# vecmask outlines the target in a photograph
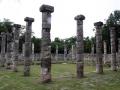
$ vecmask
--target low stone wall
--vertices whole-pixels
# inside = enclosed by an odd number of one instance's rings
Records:
[[[88,61],[95,62],[96,58],[96,54],[84,54],[84,61]],[[57,60],[56,57],[53,53],[51,57],[52,59],[52,61],[57,61],[55,60],[59,61],[63,61],[64,59],[64,54],[58,54]],[[111,54],[106,54],[104,55],[103,53],[103,61],[104,63],[112,61],[111,60]],[[35,55],[31,55],[32,61],[34,59],[36,61],[40,61],[40,57],[41,59],[40,54],[33,54]],[[68,54],[66,58],[66,61],[71,61],[71,60],[73,61],[75,60],[72,60],[72,57],[72,56]],[[19,54],[19,61],[24,61],[24,57],[23,54]],[[116,52],[116,58],[118,63],[120,63],[120,54],[119,56]],[[7,60],[7,56],[6,54],[6,58]],[[1,54],[0,56],[1,58]]]

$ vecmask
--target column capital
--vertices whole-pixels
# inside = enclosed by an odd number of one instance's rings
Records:
[[[94,26],[102,26],[103,24],[103,22],[99,21],[100,22],[96,22],[95,21]]]
[[[13,26],[16,28],[21,28],[21,25],[19,24],[14,24]]]
[[[54,12],[54,7],[52,6],[43,4],[40,8],[40,10],[39,8],[40,12],[48,12],[50,13]]]
[[[76,15],[74,19],[77,20],[82,20],[80,21],[85,20],[85,16],[83,15],[77,15],[77,17]]]
[[[30,23],[34,22],[34,18],[29,17],[25,17],[24,20],[25,21],[29,23]]]

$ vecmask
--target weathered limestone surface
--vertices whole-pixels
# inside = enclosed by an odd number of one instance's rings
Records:
[[[51,22],[51,13],[54,12],[54,7],[52,6],[46,5],[42,5],[40,8],[40,12],[42,12],[42,35],[41,50],[41,79],[42,83],[46,83],[51,81],[51,40],[50,36]]]
[[[116,66],[117,63],[116,58],[116,49],[115,36],[116,36],[115,33],[115,27],[110,27],[110,31],[111,45],[111,70],[116,71],[117,71],[117,66],[116,68],[117,64]]]
[[[56,53],[55,58],[57,62],[58,60],[58,45],[56,45]]]
[[[34,43],[32,43],[32,55],[31,56],[33,62],[34,60]]]
[[[95,47],[94,42],[92,42],[91,48],[91,52],[92,60],[91,58],[93,66],[95,65],[95,57],[94,59],[95,56],[95,52],[94,54],[95,49],[94,45]]]
[[[34,18],[27,17],[23,20],[26,21],[26,26],[25,39],[25,53],[24,57],[25,55],[24,69],[24,76],[30,76],[30,71],[31,59],[31,55],[32,51],[30,50],[32,50],[31,43],[31,38],[32,28],[31,30],[32,26],[32,22],[34,22]]]
[[[71,49],[72,56],[72,60],[76,60],[76,49],[75,45],[72,45],[72,51]]]
[[[5,50],[6,40],[6,36],[5,32],[2,32],[1,35],[2,40],[1,43],[1,64],[0,62],[1,65],[0,66],[3,67],[5,66],[6,59],[5,58]]]
[[[13,43],[14,41],[13,46],[13,71],[15,72],[19,71],[17,69],[18,60],[19,50],[19,37],[21,25],[17,24],[14,24],[14,39]]]
[[[65,43],[65,40],[64,43],[64,61],[68,60],[67,59],[67,47]]]
[[[103,66],[102,53],[102,29],[101,31],[103,23],[101,22],[97,22],[95,23],[94,24],[94,25],[96,29],[96,73],[101,74],[103,73]]]
[[[119,68],[120,66],[120,38],[118,38],[118,53],[117,57],[119,57],[117,59]]]
[[[6,69],[11,69],[12,62],[13,48],[13,32],[8,32],[7,35],[7,54],[6,65]]]
[[[107,45],[106,41],[103,41],[104,51],[104,57],[103,58],[104,64],[108,62],[106,61],[108,61],[106,57],[107,55]]]
[[[22,48],[22,55],[24,58],[25,54],[25,43],[23,43]]]
[[[84,55],[83,57],[84,49],[83,36],[83,21],[85,18],[86,17],[82,15],[78,15],[74,18],[77,22],[77,38],[76,49],[76,53],[77,67],[77,78],[81,78],[84,77]]]

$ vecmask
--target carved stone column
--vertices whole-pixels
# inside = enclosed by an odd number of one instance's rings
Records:
[[[32,43],[32,61],[34,61],[34,43]]]
[[[76,52],[77,66],[77,78],[81,78],[84,77],[84,54],[83,56],[84,52],[84,48],[83,37],[83,21],[85,18],[86,17],[82,15],[78,15],[74,18],[77,22],[77,39],[76,48]]]
[[[2,40],[1,43],[1,65],[0,66],[3,67],[5,66],[6,59],[5,58],[5,50],[6,40],[6,36],[5,32],[2,32],[1,35]]]
[[[115,36],[116,36],[115,33],[115,27],[110,27],[110,31],[111,45],[111,70],[116,71],[117,71],[117,67],[116,66],[117,63],[116,58],[116,49]]]
[[[107,50],[107,46],[106,41],[103,41],[104,51],[104,58],[103,59],[105,65],[105,63],[107,60],[106,61]]]
[[[23,43],[22,46],[22,56],[24,57],[22,57],[24,61],[25,53],[25,43]]]
[[[118,38],[118,64],[120,68],[120,38]]]
[[[31,60],[31,56],[32,50],[31,52],[32,49],[31,44],[31,40],[32,26],[32,22],[34,22],[34,18],[27,17],[23,20],[26,21],[26,26],[25,39],[25,53],[24,57],[25,55],[24,69],[24,76],[30,76],[30,70]]]
[[[72,49],[71,52],[72,56],[72,60],[76,60],[76,49],[75,45],[72,45]]]
[[[92,65],[95,66],[95,52],[94,54],[95,47],[93,46],[95,46],[93,41],[92,40],[91,49],[91,53],[92,59],[91,57],[92,61],[91,59],[92,63]]]
[[[40,8],[40,12],[42,12],[42,34],[41,49],[41,79],[42,83],[46,83],[51,81],[51,40],[50,36],[51,24],[51,13],[54,12],[54,7],[52,6],[46,5],[42,5]]]
[[[96,27],[96,73],[101,74],[103,73],[103,64],[102,51],[102,28],[103,22],[96,22],[95,24],[94,22],[95,29]]]
[[[14,34],[13,47],[13,71],[15,72],[19,71],[17,69],[18,62],[19,50],[19,37],[21,25],[17,24],[14,24]]]
[[[68,60],[67,59],[67,47],[65,41],[64,42],[64,61]]]
[[[11,69],[12,62],[13,48],[13,32],[7,32],[7,54],[6,65],[6,69]]]
[[[58,60],[58,45],[56,45],[56,55],[55,56],[57,62]]]

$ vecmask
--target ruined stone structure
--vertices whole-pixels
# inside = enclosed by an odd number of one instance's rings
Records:
[[[34,60],[34,43],[32,43],[32,55],[31,56],[33,62]]]
[[[115,27],[110,27],[110,31],[111,45],[111,70],[116,71],[117,71],[117,66],[116,68],[117,64],[116,66],[117,63],[116,58],[116,49],[115,36],[116,36],[115,33]]]
[[[13,66],[13,71],[15,72],[19,71],[17,69],[18,60],[19,50],[19,37],[21,25],[18,24],[14,24],[14,33],[13,46],[13,64],[12,62]]]
[[[67,47],[65,41],[64,42],[64,61],[68,60],[67,59]]]
[[[51,42],[50,34],[51,26],[51,13],[54,12],[54,7],[52,6],[46,5],[42,5],[40,8],[40,12],[42,12],[42,34],[41,49],[41,81],[44,83],[50,82],[51,80],[51,44],[50,46]]]
[[[5,58],[5,50],[6,40],[6,36],[5,32],[2,32],[1,35],[2,40],[1,43],[1,57],[0,66],[3,67],[5,66],[6,59]]]
[[[94,43],[92,43],[91,48],[91,54],[94,54],[95,46],[94,48]]]
[[[118,65],[120,68],[120,38],[118,38],[118,55],[117,58],[118,56],[117,62],[118,60]]]
[[[101,74],[103,73],[103,60],[102,57],[103,59],[102,54],[102,29],[101,31],[103,23],[101,22],[97,22],[95,23],[94,24],[94,25],[96,29],[96,73]]]
[[[30,71],[31,59],[31,55],[32,51],[30,50],[32,50],[31,43],[31,36],[32,28],[31,30],[32,26],[32,22],[34,22],[34,19],[29,17],[27,17],[23,20],[26,21],[26,26],[25,39],[25,53],[24,57],[25,55],[24,69],[24,76],[29,76],[30,75]]]
[[[76,49],[75,45],[72,45],[71,54],[72,52],[71,56],[72,54],[72,60],[76,60]]]
[[[84,55],[83,57],[84,49],[83,36],[83,21],[85,18],[86,17],[82,15],[78,15],[74,18],[77,22],[77,38],[76,49],[76,53],[77,67],[77,78],[81,78],[84,77]]]
[[[25,52],[25,43],[23,43],[22,48],[22,55],[24,58]]]
[[[107,61],[106,57],[107,55],[107,45],[106,41],[103,41],[104,53],[104,59],[103,57],[104,65]]]
[[[91,60],[94,67],[95,63],[95,57],[94,59],[95,55],[95,52],[94,54],[95,48],[94,42],[92,42],[91,47],[91,53],[92,59]]]
[[[55,56],[57,62],[58,60],[58,45],[56,45],[56,55]]]
[[[6,68],[7,69],[11,69],[12,61],[13,56],[12,58],[13,52],[13,32],[7,32],[7,53],[6,64],[5,62],[6,66],[5,64]]]

